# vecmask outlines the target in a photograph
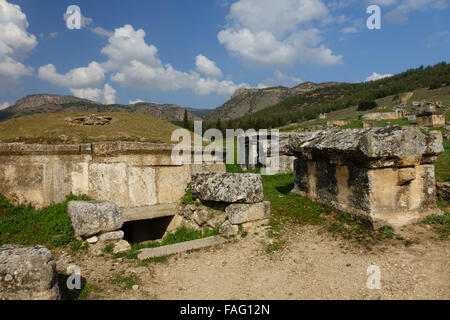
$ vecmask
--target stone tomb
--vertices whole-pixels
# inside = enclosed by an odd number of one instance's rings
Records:
[[[378,228],[384,225],[400,226],[430,214],[439,213],[435,200],[435,176],[433,163],[439,154],[443,152],[442,135],[437,130],[426,136],[416,127],[396,127],[392,127],[320,131],[298,133],[291,137],[291,149],[297,158],[294,165],[295,177],[295,187],[293,192],[310,198],[342,212],[346,212],[356,219]]]

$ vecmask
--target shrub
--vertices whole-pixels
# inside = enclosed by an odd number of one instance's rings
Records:
[[[359,103],[358,107],[358,111],[363,111],[372,109],[377,107],[377,103],[375,101],[371,100],[366,100],[368,101],[363,101]]]

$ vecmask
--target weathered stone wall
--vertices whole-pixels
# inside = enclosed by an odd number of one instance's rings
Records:
[[[361,121],[362,120],[394,120],[403,118],[405,114],[404,110],[400,109],[396,109],[395,111],[391,112],[374,112],[365,114],[360,116]]]
[[[438,212],[435,201],[435,179],[433,162],[443,150],[441,132],[434,132],[427,137],[416,128],[388,127],[362,129],[320,131],[298,134],[292,137],[291,147],[297,158],[294,164],[295,178],[294,193],[306,195],[316,201],[350,214],[357,219],[377,227],[388,224],[394,226],[406,224],[412,220]]]
[[[436,127],[440,127],[445,126],[445,115],[441,114],[434,114],[430,115],[420,116],[417,117],[417,121],[419,126]]]
[[[171,155],[173,145],[131,142],[106,142],[101,143],[70,145],[31,145],[16,143],[0,145],[0,193],[9,198],[16,198],[20,202],[28,202],[38,207],[64,201],[67,194],[86,194],[95,199],[112,201],[122,208],[142,207],[177,202],[183,197],[186,188],[191,179],[192,171],[205,171],[205,165],[181,165],[172,162]],[[225,165],[213,165],[213,170],[220,171],[225,171]]]

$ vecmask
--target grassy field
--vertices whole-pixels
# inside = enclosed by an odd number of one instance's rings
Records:
[[[172,132],[179,127],[163,120],[146,115],[129,113],[97,113],[96,115],[113,117],[115,120],[110,124],[102,126],[70,126],[66,123],[65,118],[79,116],[88,116],[92,113],[57,113],[53,114],[39,114],[11,119],[0,123],[0,142],[52,143],[50,144],[64,143],[77,143],[107,141],[134,141],[164,143],[172,143],[170,142]]]
[[[445,150],[444,153],[439,156],[437,161],[435,163],[435,168],[436,180],[439,181],[450,181],[450,141],[448,140],[444,142],[444,146]]]

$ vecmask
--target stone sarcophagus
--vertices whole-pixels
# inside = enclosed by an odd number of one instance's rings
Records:
[[[391,127],[376,128],[318,131],[301,133],[291,136],[290,147],[296,158],[294,163],[295,183],[294,193],[302,195],[329,206],[339,211],[348,213],[355,219],[377,228],[385,225],[398,226],[406,224],[430,214],[438,213],[435,200],[435,179],[433,163],[439,154],[443,152],[442,135],[437,131],[425,135],[417,127]]]

